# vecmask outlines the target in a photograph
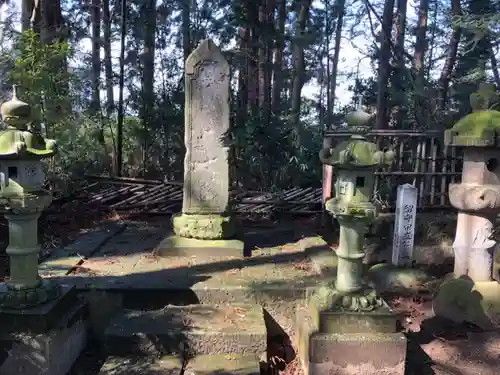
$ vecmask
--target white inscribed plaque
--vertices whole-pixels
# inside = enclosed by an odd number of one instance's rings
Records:
[[[406,184],[398,186],[397,194],[396,211],[393,241],[392,256],[392,264],[399,266],[407,266],[411,265],[413,258],[413,252],[415,228],[417,203],[417,188],[409,184]]]

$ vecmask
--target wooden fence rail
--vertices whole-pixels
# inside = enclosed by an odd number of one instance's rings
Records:
[[[448,187],[450,183],[460,181],[462,166],[462,153],[456,148],[448,147],[443,144],[443,131],[425,131],[373,130],[366,135],[368,139],[376,143],[383,149],[393,149],[396,154],[395,161],[391,167],[386,170],[380,170],[376,171],[374,194],[375,198],[380,202],[385,210],[393,210],[395,206],[397,186],[406,183],[410,183],[418,189],[418,209],[423,210],[451,207],[448,198]],[[324,137],[327,144],[335,145],[340,140],[350,137],[352,133],[343,129],[339,129],[325,132]],[[324,196],[331,196],[328,191],[324,191]],[[328,188],[329,184],[324,181],[323,186]]]

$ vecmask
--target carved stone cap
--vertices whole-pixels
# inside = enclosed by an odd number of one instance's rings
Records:
[[[31,107],[29,104],[18,99],[17,94],[17,86],[13,85],[12,98],[8,101],[3,103],[0,108],[0,114],[4,122],[9,125],[15,125],[20,122],[24,122],[26,123],[30,121],[31,113]]]
[[[450,184],[449,191],[449,195],[450,203],[456,208],[461,211],[470,212],[500,212],[500,185],[481,185],[461,183],[459,184]]]
[[[211,39],[206,39],[201,41],[197,48],[193,50],[186,60],[185,65],[185,74],[194,74],[197,67],[201,63],[205,61],[210,61],[219,64],[223,65],[222,68],[225,71],[229,71],[229,66],[220,49]]]
[[[395,155],[393,151],[390,150],[385,152],[378,149],[376,144],[363,139],[357,139],[352,137],[349,140],[342,142],[332,149],[322,149],[319,154],[319,157],[323,164],[346,168],[372,168],[378,166],[388,166],[392,164]]]
[[[477,93],[472,94],[470,99],[473,112],[464,117],[455,124],[452,129],[446,130],[444,140],[446,145],[464,147],[498,147],[500,144],[500,112],[492,108],[497,106],[499,95],[496,91],[495,85],[487,84],[481,84]]]
[[[356,138],[360,138],[360,135],[367,133],[370,129],[370,123],[375,116],[375,114],[371,114],[367,112],[362,109],[356,109],[356,110],[345,115],[345,119],[347,123],[350,132],[357,133],[353,136]]]

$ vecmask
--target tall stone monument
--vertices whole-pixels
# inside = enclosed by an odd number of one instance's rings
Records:
[[[190,250],[202,248],[209,249],[220,255],[229,253],[233,255],[243,252],[243,242],[235,239],[236,231],[234,220],[229,211],[229,168],[228,164],[230,119],[229,97],[230,71],[229,66],[222,53],[212,40],[204,40],[188,57],[185,64],[185,146],[183,200],[182,213],[173,217],[173,228],[175,235],[165,239],[157,249],[159,254],[165,256],[182,253],[187,254]]]

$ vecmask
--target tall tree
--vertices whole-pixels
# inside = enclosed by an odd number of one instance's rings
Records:
[[[388,123],[388,99],[389,93],[388,86],[391,67],[390,63],[391,53],[391,41],[394,4],[394,0],[385,0],[382,19],[382,32],[380,36],[379,60],[378,67],[378,82],[376,113],[376,122],[375,127],[378,129],[382,129],[386,127]]]
[[[307,42],[306,31],[307,22],[309,17],[309,12],[312,0],[301,0],[299,3],[297,12],[295,30],[295,35],[293,41],[293,61],[294,71],[291,102],[291,119],[293,126],[297,128],[299,126],[302,98],[301,94],[304,83],[305,68],[304,51]]]

